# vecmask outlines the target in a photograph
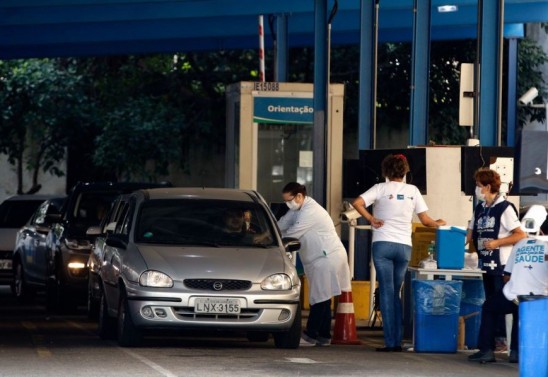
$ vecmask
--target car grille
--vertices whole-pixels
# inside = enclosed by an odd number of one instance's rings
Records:
[[[194,307],[173,307],[173,311],[178,318],[182,320],[190,321],[194,320],[199,321],[203,321],[212,320],[216,321],[221,320],[239,322],[251,322],[255,320],[259,317],[261,309],[243,309],[242,307],[240,314],[204,314],[194,313]]]
[[[233,291],[242,290],[246,290],[250,289],[252,285],[250,281],[240,280],[213,279],[212,279],[185,279],[184,282],[185,286],[192,289],[212,291],[226,291],[228,290]]]

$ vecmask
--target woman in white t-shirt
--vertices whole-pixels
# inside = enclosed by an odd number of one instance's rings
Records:
[[[410,170],[408,162],[405,156],[400,154],[386,156],[382,162],[382,174],[389,181],[375,185],[355,199],[353,203],[354,208],[366,219],[370,222],[373,229],[372,246],[372,255],[379,283],[380,297],[380,308],[382,313],[385,347],[377,348],[377,352],[397,352],[402,351],[401,345],[402,337],[402,309],[400,292],[411,255],[412,244],[411,239],[413,214],[416,213],[422,224],[429,227],[436,227],[447,224],[443,219],[433,220],[427,213],[428,208],[420,192],[416,186],[402,182],[405,176]],[[374,204],[373,215],[365,208]]]

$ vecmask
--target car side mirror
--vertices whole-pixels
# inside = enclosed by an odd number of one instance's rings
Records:
[[[298,239],[290,237],[284,237],[282,240],[283,245],[287,252],[292,252],[297,251],[300,249],[301,245],[300,241]]]
[[[62,220],[62,215],[59,213],[50,213],[52,214],[47,214],[45,217],[45,223],[51,224],[60,223]]]
[[[127,247],[127,237],[122,235],[110,235],[106,238],[105,242],[107,246],[124,249],[128,248]]]

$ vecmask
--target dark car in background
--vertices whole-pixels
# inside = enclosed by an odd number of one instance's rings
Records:
[[[53,224],[46,238],[46,261],[47,265],[46,300],[48,310],[54,312],[72,311],[77,305],[86,301],[88,285],[88,260],[96,237],[87,234],[87,229],[92,226],[97,226],[108,211],[115,198],[119,195],[143,188],[156,187],[171,187],[170,183],[130,182],[79,182],[71,190],[59,213],[48,215],[46,220]]]
[[[45,290],[46,282],[46,238],[52,224],[47,221],[47,215],[54,213],[58,213],[65,200],[65,196],[60,196],[43,201],[32,215],[25,225],[20,228],[17,233],[15,243],[15,248],[13,254],[13,284],[15,296],[20,300],[28,299],[33,297],[35,292]]]
[[[12,258],[15,245],[16,235],[19,229],[27,222],[39,205],[53,196],[47,195],[16,195],[7,199],[0,204],[0,285],[11,285],[13,290],[13,273]]]

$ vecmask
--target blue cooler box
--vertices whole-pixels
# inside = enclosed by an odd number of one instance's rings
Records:
[[[466,229],[460,227],[450,226],[443,226],[436,229],[436,247],[435,251],[438,268],[443,269],[462,269],[464,266],[464,255],[465,251]]]
[[[414,311],[414,348],[415,352],[433,352],[448,353],[457,351],[458,326],[458,322],[462,289],[462,281],[428,280],[412,280]]]

